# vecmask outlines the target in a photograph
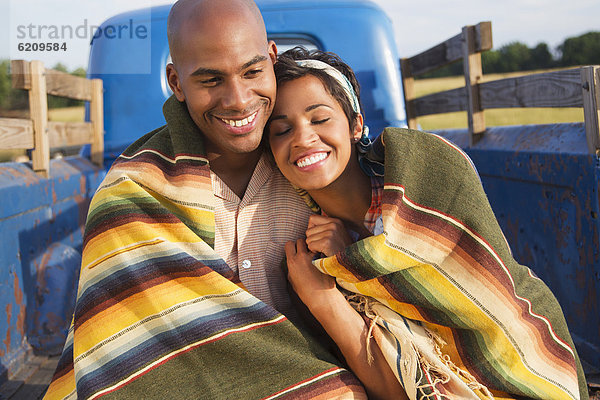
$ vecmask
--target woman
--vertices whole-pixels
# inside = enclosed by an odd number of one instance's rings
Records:
[[[308,203],[319,208],[321,214],[311,217],[305,239],[286,245],[288,277],[295,291],[340,349],[346,361],[374,398],[483,398],[519,396],[544,399],[587,397],[585,380],[561,311],[550,290],[525,267],[515,262],[494,217],[474,168],[464,153],[439,136],[403,129],[386,129],[374,143],[369,143],[360,111],[359,87],[352,70],[335,55],[296,48],[281,55],[275,67],[278,86],[276,104],[267,130],[270,147],[279,169],[293,185],[303,190]]]

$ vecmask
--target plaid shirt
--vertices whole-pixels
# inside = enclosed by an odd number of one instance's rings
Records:
[[[275,308],[289,318],[294,316],[287,288],[287,278],[281,266],[285,255],[284,248],[285,243],[305,236],[305,232],[311,212],[304,201],[295,191],[267,156],[263,154],[257,165],[242,200],[211,170],[212,187],[216,198],[215,213],[215,250],[239,276],[246,289],[256,297]]]
[[[372,198],[370,207],[367,211],[364,221],[364,226],[373,234],[378,234],[382,232],[376,232],[377,222],[380,218],[382,214],[382,210],[381,206],[382,200],[383,188],[384,186],[383,177],[371,177],[371,182]]]

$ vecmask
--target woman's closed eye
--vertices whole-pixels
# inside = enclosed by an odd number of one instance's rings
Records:
[[[283,124],[271,124],[269,131],[270,135],[275,137],[282,136],[290,132],[291,131],[291,127],[286,125],[287,126],[280,126]]]
[[[322,124],[330,120],[330,118],[328,117],[326,118],[325,118],[314,120],[313,119],[312,124],[319,125],[317,124]]]
[[[274,136],[282,136],[290,132],[291,130],[291,128],[288,128],[283,130],[274,132]]]

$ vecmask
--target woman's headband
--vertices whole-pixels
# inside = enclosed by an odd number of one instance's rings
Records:
[[[303,67],[322,70],[337,81],[343,89],[352,105],[353,111],[360,114],[360,108],[357,96],[350,82],[346,76],[338,70],[330,65],[319,60],[308,59],[306,60],[296,60],[296,64]]]

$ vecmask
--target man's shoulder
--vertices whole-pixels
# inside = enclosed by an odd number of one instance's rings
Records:
[[[295,188],[283,175],[276,166],[272,172],[270,180],[273,184],[269,185],[268,184],[269,196],[274,205],[275,203],[280,211],[285,209],[295,214],[309,215],[313,213],[311,206],[314,202],[305,191]]]
[[[153,151],[172,153],[172,144],[169,136],[169,130],[167,125],[164,125],[149,132],[138,139],[136,141],[126,148],[122,155],[126,157],[130,157],[143,150],[155,150]]]
[[[127,158],[132,156],[141,151],[151,151],[163,155],[168,158],[175,158],[180,155],[191,156],[198,156],[202,157],[205,153],[202,133],[199,130],[190,116],[185,103],[180,102],[173,96],[166,100],[163,108],[166,124],[151,131],[141,137],[133,143],[124,151],[122,155]]]

